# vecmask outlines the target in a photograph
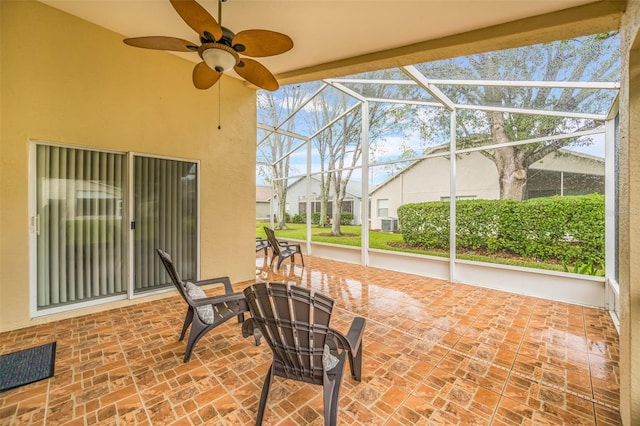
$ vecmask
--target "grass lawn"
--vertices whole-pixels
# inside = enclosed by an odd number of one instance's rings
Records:
[[[443,257],[449,257],[448,252],[434,251],[395,247],[388,243],[403,244],[402,234],[376,231],[370,231],[369,236],[369,248]],[[312,241],[357,247],[361,247],[361,226],[341,226],[341,231],[348,236],[335,237],[328,235],[331,228],[322,228],[312,225]],[[461,259],[492,263],[559,271],[564,271],[561,265],[503,257],[498,257],[459,253],[457,258]],[[306,240],[306,225],[289,223],[289,229],[275,231],[277,238],[285,239]],[[256,221],[256,236],[267,239],[262,227],[269,226],[269,222]]]

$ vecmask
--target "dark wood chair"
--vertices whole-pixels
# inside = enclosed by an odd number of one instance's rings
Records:
[[[355,380],[361,381],[362,356],[362,337],[366,319],[358,316],[354,319],[346,336],[340,332],[329,327],[330,319],[334,301],[323,294],[300,287],[279,283],[259,283],[246,288],[244,292],[252,317],[246,320],[242,327],[244,336],[264,337],[273,353],[273,360],[262,389],[257,416],[256,424],[261,426],[273,376],[277,376],[323,386],[324,412],[324,425],[336,425],[338,410],[338,400],[345,363],[348,358],[352,375]]]
[[[304,267],[304,260],[300,244],[290,243],[286,241],[278,240],[275,235],[275,233],[270,227],[263,227],[266,234],[269,247],[272,251],[272,255],[270,263],[271,267],[275,259],[278,258],[276,269],[279,269],[281,262],[287,258],[291,258],[291,263],[294,264],[294,255],[299,253],[302,265]]]
[[[268,251],[269,245],[267,240],[265,240],[261,237],[256,237],[256,253],[262,250],[264,251],[264,255],[266,256],[268,255]]]
[[[184,363],[189,361],[194,347],[199,340],[209,331],[233,317],[237,317],[240,323],[244,321],[244,313],[248,311],[248,307],[244,294],[240,292],[234,294],[229,277],[222,277],[204,280],[193,283],[183,281],[177,271],[170,255],[158,248],[156,251],[173,283],[188,306],[183,326],[179,340],[183,340],[187,330],[191,326],[184,357]],[[207,296],[199,286],[221,282],[225,289],[225,294],[218,296]],[[256,337],[256,345],[260,343]]]

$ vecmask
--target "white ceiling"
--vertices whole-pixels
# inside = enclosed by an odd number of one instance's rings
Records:
[[[594,2],[595,0],[338,0],[229,0],[223,4],[222,24],[236,33],[245,29],[266,29],[285,33],[294,40],[294,49],[279,56],[258,59],[276,75],[351,57],[413,44]],[[167,0],[39,0],[44,3],[121,34],[125,37],[163,35],[198,41],[196,33],[184,23]],[[217,0],[198,0],[217,20]],[[197,63],[197,54],[179,54]]]

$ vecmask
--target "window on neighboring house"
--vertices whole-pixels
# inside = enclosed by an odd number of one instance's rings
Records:
[[[456,196],[456,200],[468,200],[475,199],[478,197],[475,195],[463,195],[461,196]],[[441,196],[440,199],[440,201],[450,201],[450,197],[448,196]]]
[[[380,217],[387,217],[389,216],[389,212],[388,208],[389,200],[387,199],[378,199],[377,202],[377,216]]]

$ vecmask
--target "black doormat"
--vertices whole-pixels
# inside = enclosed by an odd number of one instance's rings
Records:
[[[54,376],[56,346],[56,342],[46,344],[0,356],[0,392],[1,392]]]

